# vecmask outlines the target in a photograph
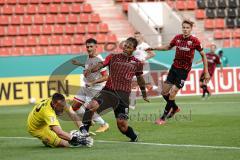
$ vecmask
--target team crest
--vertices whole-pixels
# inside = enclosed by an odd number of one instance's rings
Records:
[[[192,41],[187,41],[188,46],[189,45],[192,45]]]
[[[180,40],[177,40],[177,43],[180,43]]]

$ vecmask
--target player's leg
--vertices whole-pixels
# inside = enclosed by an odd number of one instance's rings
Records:
[[[204,74],[202,73],[200,77],[200,89],[201,87],[203,91],[202,98],[205,98],[205,95],[207,91],[207,86],[204,82]]]
[[[78,115],[82,120],[83,115],[85,111],[85,109],[83,105],[85,104],[86,100],[86,89],[85,87],[81,87],[81,88],[78,92],[74,97],[71,105],[73,109]]]

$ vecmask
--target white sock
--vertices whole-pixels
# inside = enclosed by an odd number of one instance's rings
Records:
[[[102,119],[101,115],[100,117],[97,113],[94,113],[93,117],[93,121],[101,125],[104,125],[106,122]]]

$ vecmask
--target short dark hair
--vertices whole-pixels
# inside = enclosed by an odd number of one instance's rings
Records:
[[[191,27],[192,28],[194,24],[194,22],[188,19],[184,19],[182,23],[182,25],[185,23],[190,25]]]
[[[219,54],[223,54],[223,50],[221,50],[217,53]]]
[[[90,38],[86,40],[85,43],[85,44],[90,43],[97,44],[97,40],[93,39],[94,38]]]
[[[61,100],[65,100],[65,98],[62,94],[58,93],[54,93],[52,97],[52,100],[55,101]]]
[[[129,39],[128,37],[126,41],[132,43],[135,49],[137,47],[138,43],[137,39],[133,37],[129,37]]]

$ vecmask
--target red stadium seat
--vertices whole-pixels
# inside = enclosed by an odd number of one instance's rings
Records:
[[[240,39],[233,39],[233,46],[239,48],[240,46]]]
[[[5,0],[0,0],[0,5],[4,5],[5,4]]]
[[[100,44],[101,44],[105,43],[107,39],[106,34],[97,34],[96,37],[97,42]]]
[[[213,29],[215,27],[214,24],[214,20],[212,19],[205,19],[204,22],[204,27],[207,29]]]
[[[63,46],[63,45],[59,47],[59,53],[62,54],[66,54],[71,52],[70,49],[71,51],[71,47],[69,46]]]
[[[196,8],[196,1],[194,0],[187,0],[186,5],[188,10],[195,10]]]
[[[55,34],[63,34],[64,32],[64,30],[63,25],[55,25],[53,28],[54,35]]]
[[[54,54],[59,54],[59,48],[55,46],[48,46],[47,49],[47,54],[51,55]]]
[[[40,14],[46,14],[47,12],[47,6],[45,4],[42,4],[38,5],[37,13],[38,12]]]
[[[75,31],[77,32],[75,33],[84,34],[86,33],[86,29],[85,25],[81,24],[78,24],[76,27]]]
[[[38,0],[30,0],[29,3],[32,4],[39,4],[41,2]]]
[[[104,52],[104,45],[101,45],[101,44],[97,46],[97,52],[99,53]]]
[[[20,26],[19,29],[18,34],[22,36],[27,35],[29,33],[28,28],[27,26]]]
[[[60,45],[61,43],[61,36],[59,35],[54,35],[50,37],[50,44],[53,45]]]
[[[20,47],[14,47],[10,49],[10,53],[9,54],[14,56],[18,56],[22,54],[22,48]]]
[[[5,47],[1,47],[0,50],[0,56],[9,56],[9,48]]]
[[[75,3],[81,3],[85,2],[85,0],[75,0]]]
[[[29,46],[36,46],[37,44],[37,40],[35,36],[28,36],[26,41],[26,45]]]
[[[49,45],[49,41],[50,37],[48,36],[40,36],[39,39],[39,45],[44,46],[45,46]]]
[[[234,30],[233,33],[233,38],[240,38],[240,28],[238,28]]]
[[[101,21],[99,14],[91,14],[91,18],[90,18],[92,23],[100,23]]]
[[[17,0],[4,0],[8,3],[7,4],[13,5],[17,4]]]
[[[1,15],[0,18],[0,25],[8,25],[9,23],[9,16]]]
[[[41,26],[37,25],[33,25],[35,26],[31,26],[30,29],[30,33],[33,35],[40,35],[42,33],[41,30]]]
[[[46,53],[46,47],[44,46],[45,47],[40,46],[36,46],[38,47],[35,47],[34,52],[35,55],[45,55]]]
[[[33,17],[34,23],[35,24],[44,24],[44,16],[42,15],[36,15]]]
[[[217,39],[223,39],[224,38],[223,31],[224,30],[214,30],[214,38]]]
[[[215,28],[225,28],[225,19],[215,19]]]
[[[185,1],[179,0],[177,0],[175,3],[175,8],[179,10],[185,10],[187,8],[186,5]]]
[[[69,5],[65,4],[62,4],[60,7],[60,12],[64,14],[68,14],[70,11],[70,9]]]
[[[75,26],[71,25],[66,25],[65,28],[65,33],[68,34],[74,34],[75,32]]]
[[[48,4],[52,2],[52,0],[42,0],[42,2],[40,3],[47,4]]]
[[[47,24],[54,24],[55,22],[55,20],[56,16],[54,15],[46,15],[45,19],[47,20],[45,20]]]
[[[63,0],[53,0],[53,3],[60,4],[58,3],[62,3]]]
[[[124,12],[128,12],[128,4],[129,6],[128,2],[124,2],[123,4],[122,2],[122,8]]]
[[[9,5],[4,5],[1,9],[1,14],[8,15],[14,14],[13,13],[13,7]]]
[[[66,15],[60,14],[56,16],[56,20],[58,24],[63,24],[67,23]]]
[[[74,0],[65,0],[62,2],[67,3],[74,3]]]
[[[15,14],[23,15],[25,12],[25,8],[21,5],[16,5],[15,8],[15,12],[14,10]]]
[[[75,35],[73,38],[73,44],[78,44],[76,45],[80,44],[84,44],[84,40],[82,35]]]
[[[198,19],[204,19],[205,17],[205,10],[203,9],[199,9],[195,10],[195,17]]]
[[[64,35],[62,38],[62,44],[65,45],[71,45],[72,43],[72,36],[68,35]]]
[[[25,37],[23,37],[19,36],[15,38],[15,46],[25,46],[26,41],[24,40],[26,40]]]
[[[59,11],[58,6],[54,4],[52,4],[48,6],[48,13],[53,14],[57,14]]]
[[[22,54],[26,56],[31,55],[33,55],[34,51],[32,47],[24,47],[22,52],[24,52]]]
[[[1,46],[7,47],[11,47],[14,46],[14,39],[11,37],[5,37],[2,39]]]
[[[20,25],[21,23],[21,16],[17,15],[12,15],[10,18],[10,23],[13,25]]]
[[[77,54],[81,53],[81,48],[78,46],[73,45],[72,47],[71,45],[71,53],[73,54]]]
[[[23,16],[23,20],[22,18],[23,24],[28,25],[32,24],[32,17],[28,15]]]
[[[18,3],[21,4],[25,5],[28,4],[28,0],[18,0]]]
[[[99,32],[101,33],[105,33],[109,32],[108,25],[104,23],[103,23],[99,25]]]
[[[82,6],[84,14],[85,13],[91,13],[92,11],[92,6],[91,5],[86,3],[87,4],[83,4]]]
[[[112,43],[116,43],[117,42],[117,38],[115,34],[111,34],[107,36],[107,42]]]
[[[72,24],[74,24],[78,23],[78,16],[74,14],[70,14],[68,17],[68,22]]]
[[[53,30],[52,25],[43,25],[42,30],[42,34],[49,35],[53,33]]]
[[[17,27],[15,26],[8,26],[7,30],[7,34],[13,36],[17,35],[18,34]]]
[[[5,27],[1,26],[0,27],[0,36],[4,36],[5,34]],[[6,33],[7,33],[7,32],[6,31]]]
[[[224,38],[231,38],[232,36],[232,30],[230,29],[225,29],[224,32]]]
[[[36,7],[36,5],[27,5],[26,9],[26,13],[29,14],[35,14],[37,10]]]
[[[97,25],[95,24],[88,24],[87,29],[88,29],[88,33],[95,34],[98,32],[97,27]]]
[[[88,23],[89,21],[89,15],[87,14],[83,14],[85,13],[81,14],[80,15],[79,19],[80,23]]]
[[[71,12],[74,13],[78,14],[82,12],[81,7],[81,5],[77,4],[73,4],[70,9]]]

